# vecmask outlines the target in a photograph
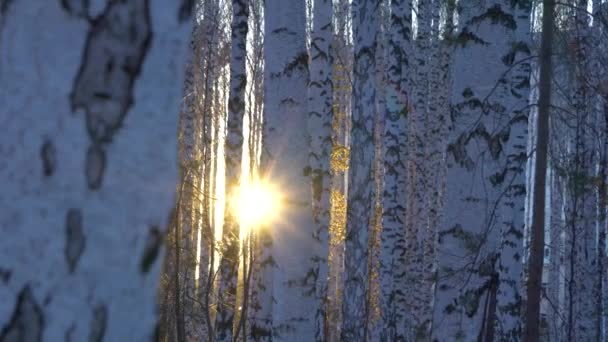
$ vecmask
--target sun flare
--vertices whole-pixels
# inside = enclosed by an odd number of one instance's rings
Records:
[[[244,185],[238,192],[237,197],[237,211],[241,225],[247,229],[255,227],[263,223],[267,223],[276,218],[280,208],[279,197],[279,193],[269,184],[257,181],[253,183]]]

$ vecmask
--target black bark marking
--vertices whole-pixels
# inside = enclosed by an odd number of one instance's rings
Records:
[[[74,16],[81,17],[88,17],[89,0],[61,0],[61,5],[65,11]]]
[[[100,144],[92,144],[89,148],[87,152],[85,169],[85,173],[87,181],[88,187],[92,190],[99,189],[102,183],[103,177],[105,171],[106,163],[106,156],[105,152]]]
[[[182,0],[181,6],[180,6],[178,14],[178,20],[179,22],[183,22],[189,19],[191,16],[193,12],[195,4],[195,0]]]
[[[101,186],[106,160],[103,144],[107,144],[119,130],[125,117],[133,103],[133,90],[135,82],[140,72],[152,38],[151,23],[149,9],[149,0],[132,0],[128,1],[109,1],[101,15],[90,20],[91,24],[86,41],[84,54],[70,96],[72,110],[84,109],[86,125],[92,144],[87,153],[86,172],[89,188],[93,190]],[[65,0],[72,6],[79,0]]]
[[[65,332],[65,336],[64,338],[65,342],[72,342],[73,339],[72,336],[75,330],[76,326],[73,324],[72,324],[69,329]]]
[[[0,0],[0,15],[5,15],[8,11],[9,7],[13,2],[15,0]]]
[[[68,212],[66,218],[66,239],[65,256],[70,274],[74,272],[81,256],[85,248],[86,240],[83,231],[83,220],[81,210],[72,208]]]
[[[93,317],[90,326],[91,328],[89,336],[89,342],[101,342],[104,337],[107,325],[107,307],[102,304],[94,308],[93,313]]]
[[[19,294],[17,299],[17,303],[14,311],[8,324],[4,327],[0,333],[0,342],[36,342],[42,340],[42,333],[44,322],[42,310],[36,301],[29,286],[25,286]]]
[[[140,266],[141,273],[147,273],[152,265],[153,265],[158,256],[159,251],[163,241],[161,233],[157,226],[153,226],[150,230],[146,243]]]
[[[102,14],[93,20],[87,37],[83,59],[76,77],[71,95],[71,104],[74,111],[81,108],[85,110],[88,132],[93,141],[109,142],[114,134],[118,131],[133,101],[133,87],[147,53],[152,36],[148,4],[148,0],[133,0],[131,1],[110,1]],[[107,64],[116,64],[123,66],[119,68],[107,68]]]
[[[12,275],[12,271],[10,270],[0,268],[0,279],[3,283],[7,284],[10,280]]]
[[[43,144],[41,148],[40,155],[42,160],[43,172],[44,176],[50,177],[54,173],[56,166],[56,151],[54,145],[51,140],[46,140]]]

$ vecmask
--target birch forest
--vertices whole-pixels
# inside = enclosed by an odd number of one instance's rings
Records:
[[[470,342],[608,342],[608,0],[0,0],[0,342]]]

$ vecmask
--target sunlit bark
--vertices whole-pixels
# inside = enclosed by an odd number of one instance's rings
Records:
[[[225,210],[223,232],[223,249],[220,264],[220,284],[219,289],[220,297],[216,322],[217,342],[224,341],[228,342],[233,340],[232,332],[236,307],[237,278],[239,261],[239,242],[240,235],[236,204],[234,200],[240,184],[243,147],[243,119],[245,112],[245,94],[247,78],[246,71],[246,42],[248,30],[249,4],[244,0],[232,0],[232,31],[230,70],[230,84],[228,108],[227,135],[225,153],[225,195],[227,206]]]

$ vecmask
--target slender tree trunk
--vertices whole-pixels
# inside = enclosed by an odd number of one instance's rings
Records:
[[[225,182],[226,186],[225,195],[227,205],[225,209],[223,233],[223,249],[220,264],[220,279],[219,292],[221,296],[218,305],[218,312],[216,322],[216,333],[218,342],[229,342],[233,340],[232,332],[235,313],[239,256],[239,245],[240,229],[235,203],[231,202],[236,194],[241,183],[241,167],[243,148],[243,119],[245,112],[245,92],[247,80],[246,65],[246,44],[248,29],[249,5],[245,0],[232,0],[232,32],[230,71],[230,84],[228,108],[227,135],[225,151]]]
[[[374,117],[376,92],[375,75],[375,55],[379,25],[378,20],[379,0],[360,0],[353,3],[353,21],[355,44],[352,121],[348,195],[347,220],[345,248],[345,277],[344,282],[342,341],[365,341],[367,334],[368,309],[366,305],[366,299],[368,288],[368,239],[374,211],[373,205],[374,201],[373,189],[374,185],[373,171],[374,153]]]
[[[530,342],[540,340],[540,308],[542,284],[542,278],[544,259],[544,234],[547,155],[549,131],[549,113],[551,101],[552,48],[554,20],[554,0],[543,0],[542,32],[540,57],[539,99],[537,125],[534,184],[534,193],[532,211],[532,224],[527,284],[524,340]]]
[[[330,193],[331,183],[330,160],[332,144],[333,99],[332,82],[332,67],[333,61],[331,47],[333,36],[332,22],[333,14],[333,4],[331,0],[315,0],[313,10],[313,22],[311,43],[309,95],[308,104],[309,115],[308,122],[308,127],[310,134],[310,154],[309,161],[311,170],[313,219],[316,226],[314,237],[319,243],[313,256],[313,273],[316,279],[315,290],[315,341],[320,342],[327,340],[326,318],[327,314],[329,235],[330,211]]]
[[[433,120],[432,116],[436,114],[431,112],[431,100],[436,93],[437,89],[431,89],[431,75],[434,70],[435,52],[433,48],[436,38],[432,34],[432,27],[434,14],[438,9],[434,7],[434,1],[419,1],[416,14],[417,24],[417,33],[415,43],[415,59],[413,97],[413,112],[410,117],[410,139],[408,167],[410,188],[408,202],[406,241],[407,241],[406,256],[406,274],[408,278],[406,291],[407,305],[410,311],[410,326],[408,330],[407,340],[427,340],[432,315],[430,294],[432,293],[428,283],[428,274],[425,269],[425,262],[428,256],[428,220],[431,215],[429,204],[429,191],[431,187],[429,174],[433,173],[427,153],[428,147],[431,143],[429,137],[429,120]]]
[[[380,261],[381,314],[383,334],[382,339],[389,341],[400,341],[405,339],[406,318],[405,295],[406,282],[405,271],[405,226],[407,182],[406,168],[407,156],[407,123],[410,82],[408,82],[409,62],[412,53],[411,40],[411,0],[392,0],[391,5],[391,14],[388,35],[388,71],[386,118],[383,135],[384,143],[384,190],[382,194],[382,227]]]
[[[83,1],[3,1],[1,6],[0,41],[0,118],[4,132],[0,137],[0,177],[3,181],[0,197],[0,261],[0,341],[135,341],[152,340],[155,336],[157,287],[163,251],[162,245],[178,181],[176,131],[184,63],[189,39],[191,8],[181,1],[134,0],[126,2],[105,2],[103,9],[94,9]]]

